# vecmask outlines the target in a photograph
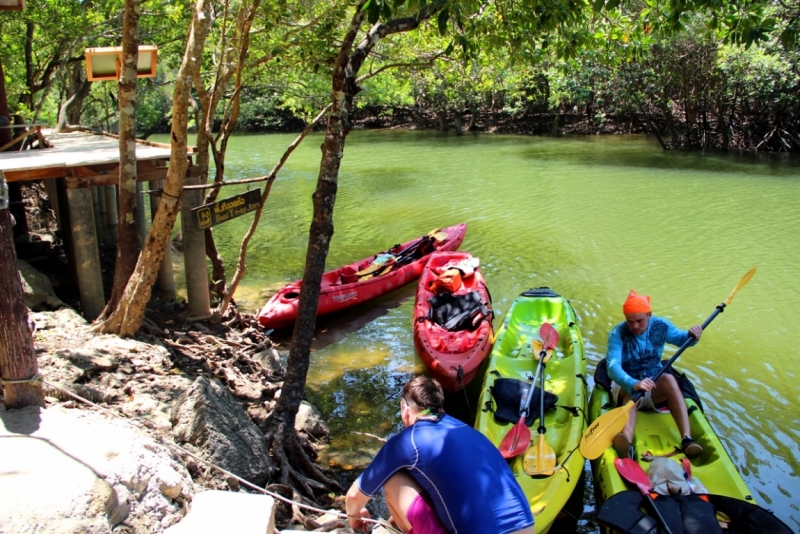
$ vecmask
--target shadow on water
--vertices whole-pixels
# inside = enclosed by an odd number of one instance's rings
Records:
[[[774,153],[736,153],[714,152],[703,153],[675,151],[647,151],[642,149],[648,142],[637,136],[635,140],[626,142],[623,135],[622,142],[605,151],[599,151],[593,146],[605,141],[594,137],[561,139],[558,143],[544,141],[519,152],[520,157],[533,160],[538,164],[550,162],[563,164],[572,167],[593,167],[604,166],[618,168],[656,170],[663,173],[697,172],[727,174],[764,175],[766,169],[772,176],[783,177],[796,177],[796,171],[786,164],[800,163],[800,159],[796,154]],[[563,143],[574,144],[571,150],[563,150]],[[588,148],[584,151],[579,150],[580,144],[586,144]]]
[[[410,300],[413,302],[415,287],[412,283],[389,294],[369,302],[332,314],[317,317],[315,332],[311,347],[312,352],[321,351],[330,346],[343,340],[349,335],[359,331],[369,324]],[[272,341],[281,345],[291,342],[293,332],[292,327],[274,330],[269,334]]]

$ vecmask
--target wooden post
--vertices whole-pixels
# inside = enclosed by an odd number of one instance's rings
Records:
[[[88,321],[92,321],[99,316],[105,305],[99,254],[92,206],[93,206],[91,191],[87,188],[67,189],[67,196],[69,207],[70,229],[73,239],[73,251],[75,262],[75,268],[83,315]]]
[[[42,182],[46,191],[51,209],[52,209],[55,215],[57,228],[63,233],[66,226],[62,220],[61,207],[58,192],[57,181],[54,179],[44,179]]]
[[[29,406],[45,406],[42,390],[37,382],[28,380],[38,377],[38,364],[33,344],[32,333],[28,325],[28,313],[19,272],[13,238],[13,230],[10,220],[8,190],[4,174],[0,170],[0,279],[4,287],[0,294],[0,376],[3,384],[4,400],[7,407],[13,409]],[[7,103],[4,74],[0,60],[0,125],[10,125],[10,115]],[[0,128],[0,145],[6,144],[12,137],[10,128]]]
[[[8,191],[4,174],[0,170],[0,278],[3,282],[3,291],[0,291],[0,375],[2,379],[5,403],[7,407],[13,409],[28,406],[45,406],[41,388],[38,382],[29,380],[38,378],[38,365],[33,344],[32,333],[28,325],[28,314],[19,273],[13,241],[13,234],[8,207]],[[0,84],[4,82],[0,68]]]
[[[165,254],[160,266],[156,286],[160,290],[174,295],[176,288],[174,278],[172,259],[172,247],[168,241]],[[150,194],[151,212],[151,217],[154,218],[159,206],[161,200],[159,195],[155,194]],[[154,191],[163,189],[164,185],[164,180],[150,181],[150,189]]]
[[[118,229],[119,222],[118,217],[116,185],[109,185],[105,187],[106,217],[106,223],[108,231],[109,242],[113,244],[117,243],[119,238]]]
[[[142,183],[137,181],[136,184],[136,203],[134,215],[138,235],[139,233],[140,249],[143,244],[147,235],[147,223],[145,215],[145,211],[144,200],[142,192]]]
[[[99,245],[102,245],[105,241],[102,233],[105,228],[104,222],[105,220],[105,210],[101,210],[101,198],[105,196],[98,193],[98,187],[90,187],[92,195],[93,207],[93,212],[95,223],[96,233]]]
[[[182,194],[181,218],[184,241],[184,256],[188,305],[190,314],[197,317],[204,317],[211,315],[210,302],[210,295],[206,260],[204,231],[198,229],[191,212],[192,208],[201,205],[203,197],[202,190],[185,190]],[[184,185],[199,185],[200,177],[187,177]]]
[[[108,243],[107,212],[106,203],[105,186],[97,186],[92,188],[93,190],[93,195],[96,194],[98,201],[98,210],[96,226],[96,232],[99,243],[104,244]]]

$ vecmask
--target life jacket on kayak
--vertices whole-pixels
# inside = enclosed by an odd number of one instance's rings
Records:
[[[437,294],[444,293],[455,293],[462,287],[463,283],[460,269],[455,268],[445,269],[437,278],[430,281],[427,288],[430,292]]]
[[[756,505],[730,497],[707,494],[697,494],[669,496],[651,493],[651,497],[664,520],[673,534],[756,534],[764,533],[777,534],[792,534],[792,530],[769,511]],[[658,523],[657,519],[651,516],[652,511],[644,496],[637,491],[631,490],[615,494],[601,505],[596,512],[595,521],[601,525],[621,534],[655,534],[663,532]]]

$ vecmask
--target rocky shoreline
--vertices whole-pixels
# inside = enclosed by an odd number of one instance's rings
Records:
[[[184,302],[156,301],[147,309],[147,319],[134,340],[91,333],[84,318],[56,298],[46,278],[22,262],[21,272],[29,309],[57,308],[29,313],[47,407],[43,409],[6,410],[0,394],[0,437],[20,438],[0,441],[0,447],[16,444],[5,456],[6,472],[14,465],[15,480],[0,487],[0,519],[0,532],[161,533],[179,522],[191,508],[192,497],[205,490],[250,491],[239,479],[278,493],[287,488],[269,486],[275,468],[264,441],[265,423],[280,394],[287,352],[274,345],[251,316],[232,312],[225,322],[190,320]],[[314,459],[328,444],[328,427],[314,407],[303,401],[295,424],[304,449]],[[344,528],[344,523],[330,515],[328,528],[323,527],[307,512],[298,514],[287,505],[276,506],[276,527],[293,530]],[[66,474],[43,472],[38,466],[41,443],[49,443],[71,465],[78,461],[82,468],[69,467]],[[28,486],[39,488],[52,483],[60,490],[49,500],[49,493],[17,491]],[[234,478],[210,467],[211,463],[238,476]],[[95,449],[103,451],[86,461],[81,458]],[[76,396],[95,404],[94,408],[80,401]],[[93,475],[86,476],[86,465]]]

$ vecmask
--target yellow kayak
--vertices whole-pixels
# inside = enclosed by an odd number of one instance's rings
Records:
[[[525,471],[525,453],[508,459],[510,466],[527,497],[535,520],[535,532],[540,533],[548,532],[581,478],[584,460],[577,448],[587,425],[587,404],[586,367],[584,345],[574,310],[566,299],[546,288],[528,290],[515,299],[505,317],[496,337],[481,392],[480,406],[485,407],[476,417],[475,427],[499,447],[516,422],[498,419],[498,402],[493,391],[496,381],[501,378],[525,382],[524,391],[536,374],[537,362],[533,355],[533,346],[542,341],[539,334],[542,325],[546,322],[552,325],[558,333],[558,344],[544,367],[545,391],[558,396],[554,406],[545,410],[544,424],[546,431],[542,436],[547,446],[555,452],[555,467],[551,475],[528,475]],[[537,431],[540,425],[538,420],[529,422],[531,438],[528,451],[539,443],[540,435]],[[520,400],[519,395],[513,403],[512,418],[517,416]],[[531,401],[531,406],[538,415],[539,395]]]
[[[694,484],[699,483],[701,488],[692,490],[709,495],[703,499],[714,505],[717,513],[717,520],[729,524],[730,531],[739,532],[740,525],[760,525],[759,532],[790,534],[791,530],[768,511],[759,507],[730,456],[703,412],[701,402],[694,388],[685,376],[676,372],[676,378],[683,391],[688,409],[692,436],[703,448],[702,454],[690,460],[681,470]],[[680,450],[682,436],[669,412],[649,411],[638,411],[633,442],[636,455],[635,459],[644,474],[648,472],[654,459],[666,457],[682,466],[686,457]],[[614,511],[609,517],[617,518],[622,517],[629,494],[637,488],[624,480],[615,466],[616,453],[610,444],[602,455],[591,462],[598,513],[602,523],[602,510],[605,503],[613,499],[609,509]],[[595,374],[595,384],[589,404],[589,417],[592,422],[614,407],[609,390],[611,385],[605,370],[605,361],[601,361]]]

